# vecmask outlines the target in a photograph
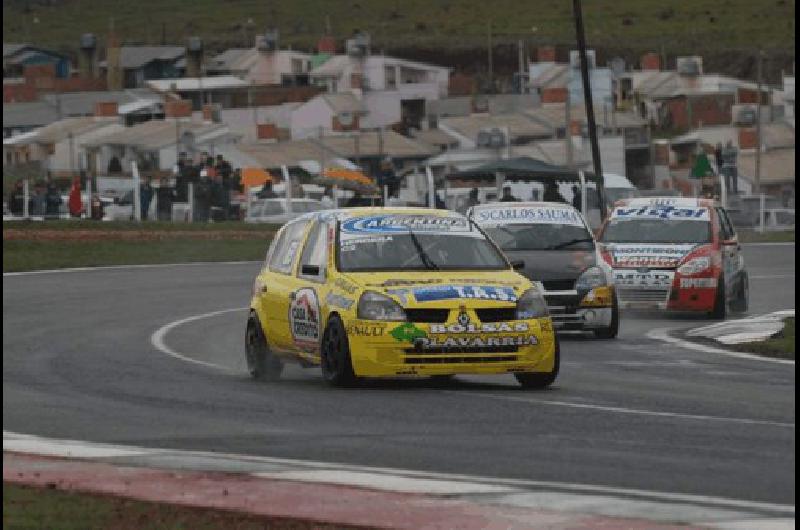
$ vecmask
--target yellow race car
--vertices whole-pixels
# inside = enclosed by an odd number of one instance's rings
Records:
[[[543,295],[531,281],[514,271],[508,260],[474,222],[459,214],[444,210],[404,208],[355,208],[310,213],[282,226],[271,244],[263,267],[255,281],[245,337],[247,366],[254,379],[271,380],[279,378],[285,362],[294,360],[307,367],[320,366],[324,379],[332,385],[346,386],[363,377],[430,376],[448,377],[457,374],[513,374],[524,388],[548,387],[556,378],[559,370],[559,347]]]

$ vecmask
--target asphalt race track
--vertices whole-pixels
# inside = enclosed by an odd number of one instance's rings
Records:
[[[697,327],[705,322],[695,318],[624,314],[618,340],[599,341],[575,335],[562,338],[562,373],[554,388],[540,392],[521,391],[511,376],[458,378],[452,385],[437,386],[429,380],[372,382],[356,389],[329,389],[316,371],[290,367],[281,383],[255,383],[243,370],[244,311],[258,263],[168,266],[3,276],[3,426],[6,431],[51,437],[156,447],[215,451],[499,477],[591,484],[789,504],[795,500],[795,366],[737,358],[687,349],[645,337],[650,329]],[[795,245],[744,246],[751,277],[751,315],[794,307]],[[160,335],[166,348],[182,356],[221,367],[200,365],[170,356],[152,345],[153,333],[174,321],[219,312],[172,326]]]

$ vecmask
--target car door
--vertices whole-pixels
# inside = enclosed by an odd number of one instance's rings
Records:
[[[279,238],[268,259],[266,279],[261,295],[267,321],[264,325],[267,330],[267,334],[271,347],[282,352],[295,352],[292,333],[289,327],[290,321],[289,313],[293,295],[299,288],[299,281],[295,274],[299,254],[306,236],[309,220],[298,220],[284,226],[280,233]]]
[[[740,246],[735,232],[726,211],[720,207],[715,208],[717,213],[720,230],[720,246],[725,284],[726,296],[730,300],[735,292],[741,260],[740,251]]]
[[[328,282],[328,224],[322,221],[316,221],[310,229],[304,245],[297,270],[298,288],[290,302],[290,325],[297,354],[312,363],[320,363],[320,342],[326,319],[327,307],[330,301],[328,295],[330,290]],[[334,302],[342,303],[339,296]]]

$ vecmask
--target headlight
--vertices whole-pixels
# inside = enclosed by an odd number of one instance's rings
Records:
[[[522,294],[517,303],[516,318],[521,320],[545,317],[549,314],[545,300],[541,293],[534,289],[529,289]]]
[[[576,291],[589,291],[593,288],[603,286],[607,284],[607,280],[603,270],[596,266],[592,266],[585,270],[579,277],[576,282]]]
[[[701,257],[698,257],[691,259],[679,267],[678,266],[677,272],[682,275],[693,275],[704,271],[710,267],[711,261],[709,257],[705,256]]]
[[[361,296],[358,303],[357,312],[358,319],[372,320],[395,321],[406,321],[406,316],[404,310],[397,302],[385,295],[371,291],[366,291]]]

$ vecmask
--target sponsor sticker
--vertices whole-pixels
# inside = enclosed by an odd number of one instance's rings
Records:
[[[359,217],[346,220],[341,225],[341,231],[345,234],[370,234],[401,233],[406,232],[410,229],[416,232],[469,232],[468,221],[464,218],[452,216],[412,215],[377,215],[379,216]]]
[[[705,207],[678,207],[668,204],[656,204],[642,207],[615,207],[611,217],[625,219],[668,219],[679,220],[710,221],[709,209]]]
[[[291,333],[296,343],[315,345],[319,343],[320,333],[320,320],[319,303],[315,290],[308,288],[302,288],[295,292],[289,308],[289,321]]]
[[[523,335],[519,336],[489,337],[448,337],[444,338],[436,337],[424,337],[413,340],[414,346],[422,349],[445,348],[474,348],[504,346],[526,346],[538,344],[538,339],[533,335]]]
[[[357,291],[357,286],[347,281],[338,276],[334,282],[334,286],[339,289],[340,289],[348,294],[353,294]]]
[[[672,284],[674,276],[674,271],[651,271],[643,272],[631,270],[615,270],[613,274],[614,285],[623,288],[628,287],[660,289],[669,288]]]
[[[536,208],[517,206],[509,206],[500,208],[480,209],[475,212],[474,217],[477,223],[486,226],[508,224],[560,224],[578,226],[585,226],[578,212],[571,208],[559,207],[540,207]]]
[[[443,334],[476,334],[495,333],[524,332],[529,330],[529,325],[525,322],[514,322],[512,323],[502,322],[500,323],[485,323],[481,324],[469,323],[465,325],[460,323],[448,324],[430,324],[430,335]]]
[[[346,329],[349,336],[372,337],[381,337],[385,335],[386,327],[385,325],[377,324],[367,324],[353,323]]]
[[[680,288],[713,288],[717,287],[717,281],[713,278],[680,278]]]
[[[512,287],[500,287],[484,285],[443,285],[441,286],[436,286],[413,289],[414,298],[419,302],[435,301],[455,299],[469,299],[492,300],[508,302],[517,302],[517,296]]]
[[[396,327],[389,334],[396,340],[400,342],[412,342],[417,339],[426,337],[427,336],[426,332],[419,328],[418,328],[412,323],[407,322]]]

